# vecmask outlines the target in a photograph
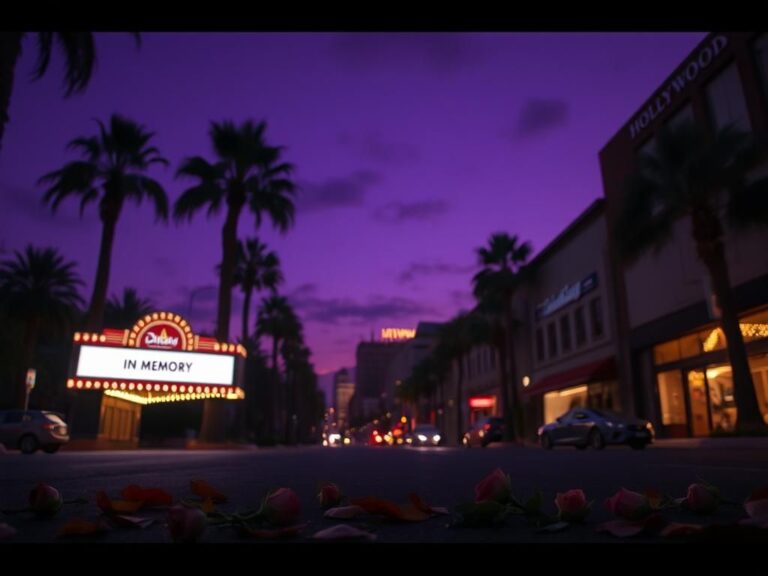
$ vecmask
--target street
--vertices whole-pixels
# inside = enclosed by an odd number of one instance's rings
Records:
[[[310,522],[297,540],[302,541],[321,529],[336,523],[323,517],[316,496],[319,481],[336,482],[348,497],[375,496],[406,504],[409,492],[418,493],[428,504],[453,509],[459,503],[473,501],[475,485],[497,467],[510,474],[515,495],[524,500],[539,489],[543,492],[544,513],[555,514],[555,492],[581,487],[594,505],[585,525],[550,534],[538,532],[521,517],[508,517],[501,529],[448,527],[451,516],[438,516],[419,523],[399,524],[366,515],[353,523],[376,534],[378,542],[608,542],[615,537],[595,532],[595,525],[613,518],[602,503],[622,487],[639,492],[651,488],[674,497],[684,497],[689,483],[702,480],[719,487],[725,499],[741,504],[754,489],[768,486],[768,452],[763,440],[748,444],[721,439],[705,447],[652,446],[641,452],[615,446],[602,451],[561,448],[549,451],[533,447],[492,446],[488,448],[464,450],[455,448],[414,449],[346,447],[337,449],[313,447],[219,451],[175,451],[63,452],[53,455],[39,453],[27,457],[17,452],[0,453],[0,509],[13,509],[26,507],[29,490],[39,481],[55,486],[66,500],[86,497],[88,505],[66,505],[52,520],[38,520],[28,514],[0,515],[0,521],[14,526],[19,533],[7,542],[51,542],[67,519],[74,516],[96,519],[100,512],[95,503],[95,492],[103,489],[114,499],[127,484],[164,488],[176,499],[191,498],[189,480],[204,479],[230,498],[220,509],[229,512],[257,509],[267,490],[283,486],[293,488],[301,500],[302,522]],[[69,538],[75,540],[114,542],[170,542],[163,510],[146,510],[135,514],[158,519],[146,529],[117,529],[103,535]],[[675,511],[668,513],[671,519],[693,523],[726,522],[747,516],[740,505],[723,506],[712,519]],[[202,542],[242,541],[232,528],[208,527]]]

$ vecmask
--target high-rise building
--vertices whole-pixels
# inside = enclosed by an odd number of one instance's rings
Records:
[[[338,430],[343,430],[347,428],[349,424],[349,403],[355,392],[355,384],[351,380],[347,368],[343,368],[334,374],[333,398],[333,404],[335,411],[335,418]]]

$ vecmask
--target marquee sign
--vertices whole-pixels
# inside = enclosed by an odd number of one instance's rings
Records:
[[[73,358],[74,376],[67,380],[67,388],[97,390],[142,404],[160,402],[209,398],[241,399],[245,397],[240,383],[243,366],[240,360],[246,356],[245,348],[239,344],[219,342],[212,338],[194,334],[189,323],[178,314],[167,312],[155,312],[142,318],[129,330],[104,329],[101,334],[74,333],[75,350]]]

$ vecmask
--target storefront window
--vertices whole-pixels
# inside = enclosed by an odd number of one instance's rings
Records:
[[[599,338],[604,334],[603,316],[600,298],[595,298],[590,301],[590,305],[589,305],[592,327],[592,335],[593,339]]]
[[[554,322],[550,322],[547,327],[548,351],[548,357],[553,358],[557,356],[557,334],[556,325]]]
[[[681,373],[679,370],[675,370],[659,373],[657,377],[659,396],[661,406],[662,424],[666,426],[685,426],[687,422],[685,407],[685,401]]]
[[[733,390],[732,370],[730,365],[708,366],[706,373],[708,385],[711,419],[713,431],[732,431],[735,427],[737,412]]]
[[[758,357],[750,357],[749,362],[759,407],[764,419],[768,424],[768,355],[762,355]]]
[[[688,390],[690,406],[691,419],[691,431],[693,436],[708,436],[710,432],[709,415],[705,375],[703,371],[698,370],[688,372]]]
[[[543,328],[536,328],[536,348],[537,360],[541,362],[545,359],[544,341]]]
[[[677,339],[654,346],[654,363],[657,365],[665,364],[671,362],[677,361],[681,358],[680,351],[679,340]]]
[[[588,387],[584,385],[553,392],[546,393],[544,396],[544,411],[545,423],[554,422],[557,417],[561,416],[569,410],[576,407],[587,406],[588,396]]]
[[[719,129],[732,124],[738,129],[744,131],[751,131],[751,125],[737,66],[733,62],[719,74],[706,88],[706,92],[710,115],[715,128]]]
[[[576,346],[579,347],[583,346],[586,342],[586,326],[583,306],[578,306],[574,311],[575,336]]]
[[[744,317],[740,319],[740,325],[742,334],[745,342],[767,338],[768,338],[768,309]]]
[[[565,313],[560,319],[560,328],[562,347],[563,352],[567,352],[571,350],[571,340],[570,319],[569,315]]]

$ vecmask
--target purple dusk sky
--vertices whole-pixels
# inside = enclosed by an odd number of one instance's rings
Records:
[[[0,155],[0,258],[28,244],[58,247],[67,258],[78,260],[88,299],[95,269],[101,226],[94,205],[79,219],[77,202],[64,203],[55,217],[42,203],[38,177],[77,157],[64,148],[73,137],[96,133],[95,118],[107,119],[114,111],[138,121],[157,134],[155,142],[172,167],[153,171],[173,202],[189,182],[172,178],[181,158],[192,155],[212,156],[208,132],[210,120],[268,120],[267,141],[285,147],[285,159],[295,164],[299,192],[295,227],[282,236],[266,224],[257,234],[281,255],[286,281],[283,288],[305,322],[306,338],[319,374],[354,364],[356,342],[385,326],[414,327],[419,320],[441,321],[472,305],[470,279],[475,270],[475,251],[496,230],[517,234],[539,251],[593,200],[603,195],[597,153],[696,44],[705,33],[449,33],[431,34],[311,33],[145,33],[139,49],[126,33],[97,34],[98,63],[87,91],[64,100],[60,56],[42,81],[30,82],[36,48],[29,37],[17,69],[8,125]],[[148,207],[128,204],[117,227],[109,295],[132,285],[159,307],[187,315],[196,331],[213,330],[216,300],[214,267],[220,261],[223,214],[208,220],[202,212],[189,223],[157,225]],[[240,238],[255,234],[253,218],[243,213],[239,226]],[[240,297],[234,297],[231,340],[239,334]]]

